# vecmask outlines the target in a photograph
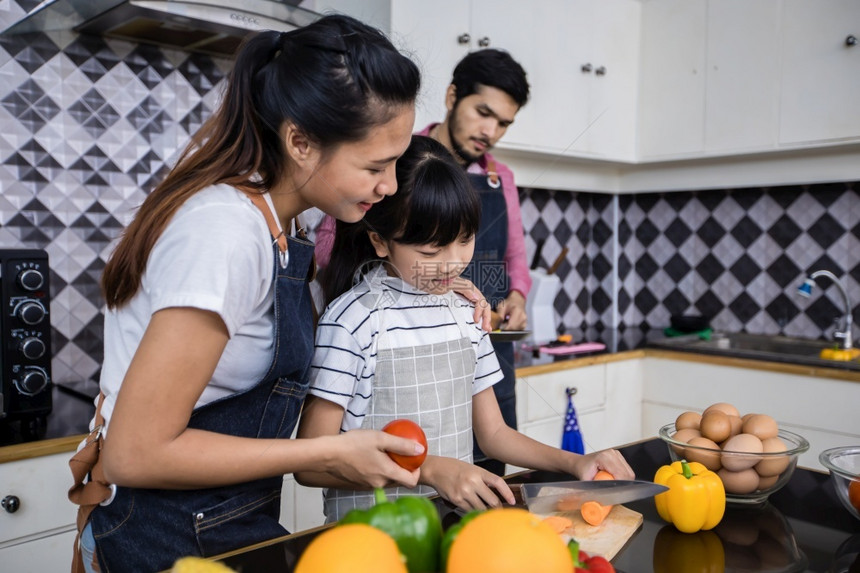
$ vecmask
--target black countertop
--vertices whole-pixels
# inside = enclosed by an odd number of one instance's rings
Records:
[[[779,572],[800,571],[829,572],[857,571],[860,566],[860,523],[840,504],[828,474],[798,467],[787,485],[761,506],[749,507],[730,504],[721,523],[711,531],[688,535],[679,533],[674,527],[659,518],[652,498],[625,505],[643,514],[644,523],[612,561],[618,571],[629,573],[664,571],[676,573],[695,573],[699,571],[751,572],[760,571]],[[289,536],[224,557],[220,560],[235,570],[245,573],[262,572],[290,573],[303,550],[322,528],[318,528]],[[670,461],[665,443],[655,438],[619,448],[640,479],[652,479],[658,467]],[[554,481],[566,477],[546,472],[524,472],[507,478],[513,483]],[[457,520],[458,514],[437,501],[445,526]],[[680,554],[685,564],[683,570],[673,567]],[[724,569],[714,568],[720,561],[726,565]]]

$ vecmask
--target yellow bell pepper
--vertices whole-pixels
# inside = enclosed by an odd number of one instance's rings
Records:
[[[820,353],[820,358],[827,360],[842,361],[850,361],[860,357],[860,349],[855,348],[849,349],[843,349],[837,347],[833,348],[824,348]]]
[[[654,479],[655,483],[668,486],[669,490],[655,496],[656,509],[661,518],[670,523],[674,524],[677,529],[685,533],[693,533],[698,531],[711,529],[719,523],[725,512],[726,499],[724,486],[718,475],[697,462],[688,462],[682,460],[658,468]]]

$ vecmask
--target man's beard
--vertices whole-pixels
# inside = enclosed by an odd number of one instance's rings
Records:
[[[457,141],[454,133],[458,123],[457,116],[457,104],[455,104],[448,122],[448,134],[450,142],[451,142],[452,150],[456,157],[463,161],[467,166],[479,160],[485,154],[474,155],[464,150],[462,146]]]

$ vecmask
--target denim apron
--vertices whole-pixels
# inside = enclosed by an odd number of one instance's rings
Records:
[[[419,424],[425,432],[428,443],[428,454],[453,458],[472,463],[472,396],[477,356],[468,333],[464,317],[454,307],[453,295],[449,295],[447,310],[453,315],[461,337],[443,342],[407,347],[392,347],[393,335],[387,332],[384,313],[397,311],[379,309],[379,334],[376,344],[377,361],[372,386],[373,396],[361,427],[379,430],[394,419],[407,418]],[[375,504],[373,492],[328,488],[324,493],[324,507],[327,523],[341,519],[348,511],[357,508],[367,508]],[[392,500],[405,495],[435,495],[435,489],[422,485],[412,489],[400,486],[385,489],[387,497]],[[370,287],[377,290],[387,288],[382,284]]]
[[[164,490],[117,487],[115,497],[108,504],[94,509],[90,518],[102,573],[159,571],[169,569],[177,558],[184,556],[212,556],[289,533],[279,523],[282,475],[246,483],[199,490]],[[274,353],[267,374],[251,389],[204,405],[193,412],[188,427],[241,437],[289,439],[297,422],[308,387],[313,344],[312,302],[309,287],[315,245],[303,238],[287,236],[285,244],[281,235],[273,241],[274,261]],[[288,245],[288,259],[285,268],[279,245]]]
[[[480,226],[476,239],[471,274],[471,279],[495,310],[498,304],[508,296],[510,289],[510,279],[505,265],[508,237],[508,222],[506,201],[494,165],[489,164],[489,174],[468,174],[473,187],[480,195],[482,209]],[[493,387],[505,423],[512,428],[517,429],[514,360],[514,347],[512,342],[494,342],[493,346],[499,362],[504,378]],[[477,463],[488,459],[474,441],[474,458]]]

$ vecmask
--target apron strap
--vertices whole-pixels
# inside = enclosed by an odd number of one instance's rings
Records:
[[[271,235],[277,243],[279,248],[282,253],[287,252],[288,246],[287,240],[284,231],[280,229],[275,218],[264,197],[261,193],[254,193],[243,190],[252,202],[262,213],[265,219]],[[300,230],[304,233],[304,228]]]
[[[72,573],[84,573],[84,569],[80,547],[80,540],[81,534],[89,519],[91,513],[98,504],[110,498],[113,492],[111,485],[104,478],[100,456],[103,443],[102,431],[104,426],[104,419],[101,413],[102,406],[105,396],[100,391],[95,413],[95,424],[93,429],[87,437],[84,446],[68,461],[74,480],[74,484],[68,493],[69,500],[79,506],[76,520],[77,534],[74,543],[72,565],[71,569]],[[95,554],[93,558],[96,570],[98,570]]]
[[[487,177],[488,183],[491,188],[495,189],[499,188],[500,184],[500,180],[495,161],[491,159],[487,163]]]

